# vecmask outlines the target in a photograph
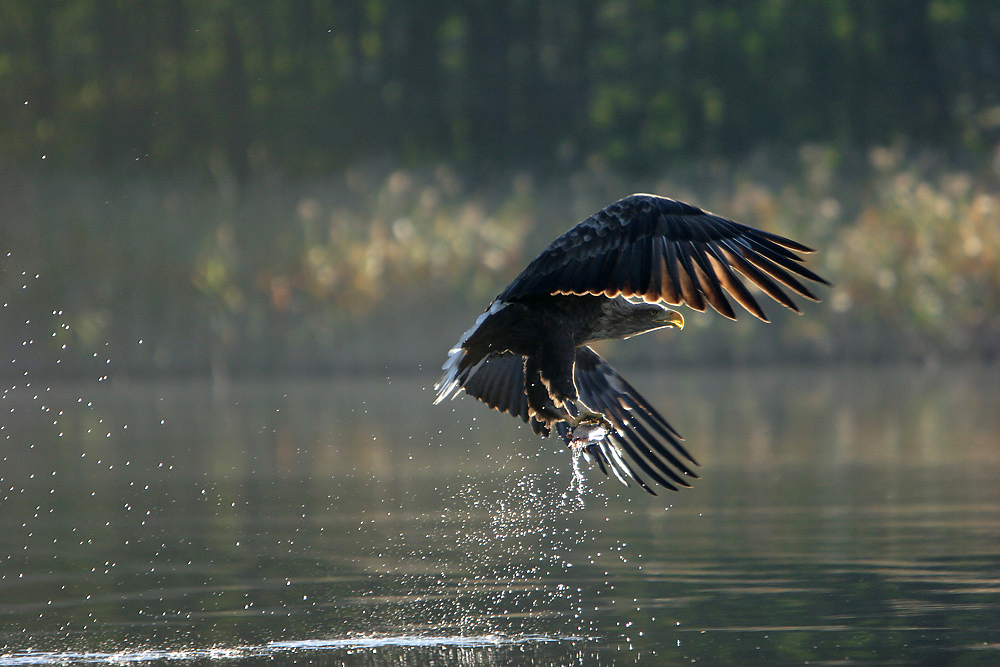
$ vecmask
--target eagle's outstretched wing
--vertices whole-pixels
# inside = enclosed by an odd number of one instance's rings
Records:
[[[655,195],[635,194],[614,203],[580,223],[554,241],[512,281],[451,350],[437,388],[436,404],[462,389],[491,407],[527,422],[535,433],[549,435],[553,426],[566,443],[582,448],[606,474],[613,474],[626,484],[632,480],[653,494],[648,479],[675,491],[697,476],[690,467],[696,464],[672,426],[620,375],[589,347],[575,347],[575,357],[548,333],[555,331],[569,333],[575,346],[606,338],[621,338],[657,328],[672,319],[648,319],[635,301],[686,305],[701,312],[710,306],[728,318],[737,318],[729,296],[762,321],[768,319],[750,289],[756,287],[783,306],[799,312],[789,292],[817,301],[803,281],[830,284],[803,265],[799,255],[813,250],[790,239],[725,219],[684,203]],[[563,387],[567,374],[548,375],[536,370],[555,356],[566,367],[572,359],[574,396]],[[577,413],[588,408],[604,415],[611,428]],[[526,395],[526,367],[531,391]],[[557,379],[562,388],[552,388]]]
[[[643,298],[647,301],[686,305],[703,312],[708,304],[722,315],[735,320],[736,315],[726,296],[726,292],[753,315],[766,322],[768,318],[743,281],[747,280],[786,308],[800,311],[782,287],[813,301],[818,300],[798,278],[825,284],[830,283],[802,265],[799,255],[813,250],[789,239],[723,218],[682,202],[654,195],[637,194],[621,199],[583,221],[552,242],[499,296],[500,301],[514,301],[527,297],[552,294],[586,294]]]
[[[604,360],[589,347],[579,347],[576,353],[575,380],[580,399],[589,407],[605,415],[614,428],[603,439],[586,445],[585,451],[592,456],[605,474],[612,473],[625,484],[633,480],[651,494],[656,494],[644,479],[643,474],[671,491],[690,486],[687,478],[698,478],[690,466],[698,464],[680,442],[680,436],[660,414],[619,374]],[[544,425],[530,418],[524,384],[524,358],[519,355],[494,353],[490,355],[464,385],[465,391],[490,407],[530,423],[536,433],[546,432]],[[568,444],[572,434],[565,421],[555,425],[561,437]]]

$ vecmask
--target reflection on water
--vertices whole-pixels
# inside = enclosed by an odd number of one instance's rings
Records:
[[[54,662],[147,662],[187,660],[291,661],[302,657],[341,664],[596,664],[622,662],[790,663],[844,661],[923,663],[1000,661],[1000,444],[1000,375],[993,369],[950,371],[799,369],[735,372],[629,376],[684,434],[703,466],[693,490],[651,498],[588,471],[583,489],[570,489],[574,469],[569,452],[466,400],[432,409],[426,380],[401,378],[240,385],[220,399],[202,385],[126,384],[7,388],[0,408],[0,665]]]

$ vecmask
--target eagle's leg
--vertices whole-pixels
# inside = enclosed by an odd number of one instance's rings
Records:
[[[546,385],[543,381],[538,368],[530,356],[525,361],[524,373],[525,381],[525,389],[529,412],[533,419],[544,425],[545,435],[554,423],[572,418],[567,409],[557,407]]]
[[[524,369],[525,385],[529,409],[537,419],[542,420],[550,427],[556,422],[563,421],[573,430],[580,429],[579,437],[586,438],[600,430],[607,434],[614,428],[604,415],[591,409],[579,397],[575,381],[575,360],[576,350],[570,338],[555,331],[550,333],[546,354],[526,356]]]

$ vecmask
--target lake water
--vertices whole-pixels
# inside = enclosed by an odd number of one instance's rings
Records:
[[[641,373],[622,370],[685,436],[701,467],[694,489],[652,497],[587,470],[584,491],[571,490],[573,457],[555,441],[544,441],[468,399],[431,407],[433,371],[409,376],[249,383],[214,389],[206,384],[9,382],[0,402],[0,665],[151,662],[310,663],[343,665],[804,664],[1000,665],[1000,374],[997,369],[816,368]]]

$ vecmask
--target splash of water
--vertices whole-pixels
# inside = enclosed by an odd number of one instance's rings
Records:
[[[582,453],[573,449],[573,471],[568,487],[553,485],[559,473],[511,475],[498,482],[495,478],[474,479],[461,484],[424,531],[409,530],[391,535],[392,547],[379,543],[380,556],[372,567],[392,566],[378,575],[384,584],[372,593],[390,603],[378,608],[378,625],[422,631],[445,629],[464,636],[499,635],[521,637],[552,627],[553,617],[564,617],[571,635],[586,632],[581,623],[581,589],[565,584],[577,547],[596,538],[591,530],[585,529],[579,512],[585,508],[586,489]]]
[[[570,447],[572,458],[572,475],[569,486],[566,491],[562,494],[561,499],[564,506],[569,507],[573,510],[581,510],[585,508],[585,502],[584,497],[587,490],[585,484],[586,479],[583,466],[584,458],[584,451],[582,447]]]

